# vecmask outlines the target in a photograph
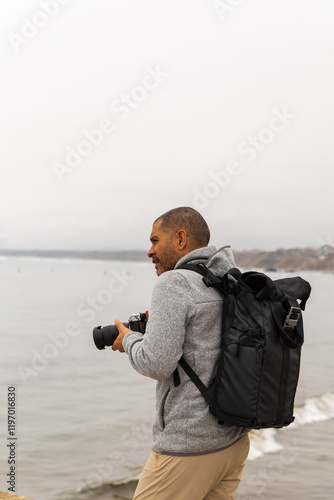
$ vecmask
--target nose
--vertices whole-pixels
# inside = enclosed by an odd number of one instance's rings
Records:
[[[153,244],[147,253],[147,255],[150,259],[151,258],[155,255],[155,253],[153,249]]]

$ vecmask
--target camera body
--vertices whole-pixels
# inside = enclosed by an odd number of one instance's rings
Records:
[[[109,325],[104,327],[100,326],[93,328],[93,337],[95,345],[99,350],[105,349],[106,346],[112,346],[117,337],[119,332],[116,325]],[[143,333],[145,332],[145,330],[147,319],[145,313],[137,313],[130,316],[128,322],[122,324],[127,328],[133,331]]]

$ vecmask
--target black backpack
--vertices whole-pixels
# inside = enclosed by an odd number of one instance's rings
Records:
[[[207,388],[183,357],[178,361],[182,367],[200,391],[209,405],[210,412],[221,422],[254,429],[288,426],[294,420],[293,411],[294,401],[299,375],[301,348],[304,341],[302,314],[311,291],[309,283],[299,277],[287,278],[273,281],[263,273],[253,271],[242,273],[236,268],[232,269],[221,278],[217,277],[203,264],[185,264],[176,269],[187,269],[200,273],[206,286],[217,288],[224,296],[222,315],[222,328],[221,351],[215,367],[211,383]],[[176,385],[180,384],[177,369],[174,374],[174,381]]]

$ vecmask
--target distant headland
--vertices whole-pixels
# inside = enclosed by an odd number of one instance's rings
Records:
[[[262,268],[268,271],[284,270],[288,271],[303,270],[316,270],[330,272],[334,272],[334,247],[327,245],[317,248],[308,248],[278,249],[274,251],[248,250],[241,251],[235,250],[233,252],[237,266],[249,269],[254,268]]]
[[[285,249],[281,248],[274,251],[267,251],[255,249],[242,251],[233,249],[233,252],[237,266],[248,269],[259,268],[269,271],[284,270],[288,271],[303,270],[316,270],[330,272],[334,272],[334,247],[327,245],[317,248],[301,248]],[[142,250],[93,251],[59,250],[8,250],[0,249],[0,256],[19,257],[29,257],[52,258],[108,260],[141,261],[148,262],[146,251]]]

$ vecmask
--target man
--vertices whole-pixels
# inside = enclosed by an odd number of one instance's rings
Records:
[[[189,207],[181,207],[166,212],[154,222],[150,238],[152,245],[147,254],[154,264],[159,278],[154,288],[150,313],[145,335],[127,329],[119,320],[114,321],[120,333],[112,348],[128,354],[131,364],[139,373],[157,380],[157,412],[153,430],[153,451],[144,469],[134,496],[134,500],[233,500],[249,450],[249,437],[246,429],[226,424],[221,425],[211,413],[202,395],[182,369],[178,367],[181,383],[176,386],[173,382],[173,374],[178,365],[178,360],[183,356],[205,384],[209,383],[220,348],[222,308],[222,295],[215,289],[206,287],[200,275],[192,271],[179,269],[180,264],[204,262],[213,273],[221,276],[235,265],[230,247],[224,247],[217,251],[215,247],[209,246],[210,232],[205,220],[197,211]]]

